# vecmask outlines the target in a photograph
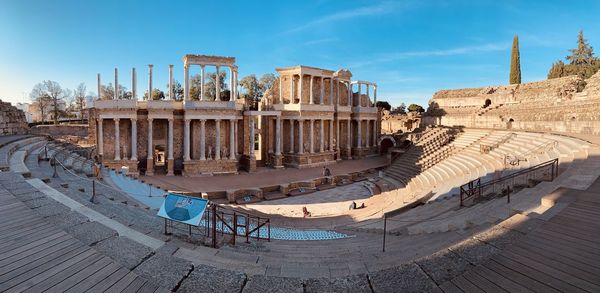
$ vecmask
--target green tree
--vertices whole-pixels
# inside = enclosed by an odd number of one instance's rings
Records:
[[[377,101],[376,103],[376,107],[384,109],[389,111],[392,108],[390,104],[388,103],[390,102],[384,101]]]
[[[165,98],[165,93],[162,91],[156,88],[155,87],[152,91],[152,100],[164,100]],[[143,97],[144,101],[148,99],[148,93],[149,92],[145,91]]]
[[[594,57],[593,48],[589,45],[587,40],[584,37],[583,31],[580,31],[578,37],[578,44],[577,48],[570,49],[571,55],[566,57],[570,64],[577,65],[592,65],[596,58]]]
[[[408,107],[408,111],[411,112],[417,112],[421,113],[424,112],[424,108],[422,106],[415,104],[410,104]]]
[[[101,98],[103,100],[110,100],[114,99],[114,84],[113,86],[111,82],[107,85],[102,85],[101,88],[101,93],[102,91]],[[132,92],[128,90],[125,86],[119,84],[119,93],[117,98],[120,99],[128,99],[126,100],[132,99]]]
[[[173,83],[173,91],[174,97],[173,95],[172,99],[180,101],[181,100],[183,100],[184,92],[184,90],[181,84],[181,83],[176,80],[174,80]],[[167,89],[167,96],[168,94],[169,84],[167,83],[166,87]]]
[[[566,56],[566,60],[570,63],[566,64],[561,60],[559,60],[553,64],[548,73],[548,79],[557,78],[572,75],[577,75],[583,78],[588,78],[595,74],[600,68],[600,60],[594,56],[593,48],[588,43],[584,36],[581,30],[578,36],[577,47],[578,48],[570,49],[571,55]]]
[[[513,39],[513,43],[512,47],[511,58],[510,72],[509,81],[510,84],[520,84],[521,82],[520,56],[518,36],[516,34]]]
[[[253,74],[246,76],[240,80],[239,84],[243,88],[245,92],[243,95],[246,101],[247,105],[251,105],[252,108],[256,108],[256,104],[260,101],[260,98],[264,95],[265,91],[272,87],[274,82],[277,78],[272,73],[265,74],[259,79]]]
[[[393,114],[406,114],[406,106],[404,102],[402,102],[398,107],[394,108],[391,112]]]

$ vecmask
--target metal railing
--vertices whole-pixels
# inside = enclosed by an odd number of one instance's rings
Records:
[[[490,144],[480,144],[480,153],[485,154],[489,153],[491,151],[507,141],[513,137],[517,136],[517,134],[515,133],[508,133],[500,138],[499,140],[494,143]]]
[[[520,154],[514,155],[508,154],[504,156],[504,166],[507,167],[510,165],[514,166],[518,166],[522,161],[527,161],[529,156],[533,155],[546,153],[550,150],[555,149],[558,145],[558,141],[552,140],[554,141],[546,142],[542,143],[532,149]]]
[[[507,195],[507,202],[510,202],[510,195],[512,187],[518,184],[528,184],[530,180],[544,180],[546,176],[550,176],[549,181],[553,181],[558,176],[558,158],[538,164],[535,166],[515,172],[506,176],[483,183],[481,183],[481,178],[473,180],[465,184],[460,187],[460,207],[463,207],[465,201],[471,198],[479,198],[490,193],[495,193],[498,191]]]

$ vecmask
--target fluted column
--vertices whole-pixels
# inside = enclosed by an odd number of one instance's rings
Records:
[[[205,96],[205,85],[204,87],[205,79],[205,65],[201,65],[201,72],[200,93],[199,100],[203,101]]]
[[[340,99],[340,82],[337,78],[336,81],[336,102],[335,100],[336,105],[340,105],[341,104]],[[339,141],[338,142],[339,144]]]
[[[309,151],[311,154],[314,153],[314,119],[310,119],[309,122],[310,122],[310,126],[309,130],[310,130],[309,134],[310,146]]]
[[[136,161],[137,159],[137,118],[133,118],[132,120],[131,118],[131,160]]]
[[[369,106],[368,104],[370,101],[370,96],[369,92],[370,86],[369,84],[366,84],[366,92],[367,100],[366,104],[367,108]]]
[[[150,64],[148,66],[148,91],[147,100],[152,100],[152,72],[153,66],[154,65]],[[186,75],[186,86],[187,84],[187,74]],[[187,70],[185,71],[187,72]]]
[[[237,120],[235,120],[234,127],[234,134],[235,138],[234,147],[234,152],[236,155],[237,157],[238,151],[238,124],[239,124]]]
[[[234,85],[233,70],[232,66],[229,66],[230,76],[230,97],[229,101],[234,101]]]
[[[319,119],[320,123],[320,139],[319,148],[319,152],[323,152],[324,150],[324,121],[323,119]]]
[[[311,75],[310,78],[309,86],[310,88],[310,97],[309,104],[314,104],[314,98],[313,94],[314,90],[313,84],[314,86],[314,76]]]
[[[170,64],[169,67],[169,87],[168,91],[169,99],[172,100],[174,99],[173,84],[173,65]]]
[[[115,145],[114,149],[115,153],[114,156],[114,160],[118,161],[119,160],[121,159],[120,154],[120,132],[119,125],[120,119],[116,118],[114,119],[115,127]]]
[[[101,76],[98,72],[97,77],[97,88],[98,98],[96,99],[101,100],[102,100],[101,91],[102,93],[101,82]]]
[[[289,152],[293,154],[294,152],[295,147],[294,144],[294,119],[290,119],[290,150]]]
[[[375,105],[377,101],[377,85],[374,85],[374,91],[373,89],[374,98],[373,107],[376,107],[376,105]]]
[[[205,126],[206,120],[203,119],[201,120],[200,121],[200,160],[206,160],[205,141],[206,143],[205,136]]]
[[[215,101],[220,101],[220,85],[219,70],[220,68],[217,64],[216,69],[215,87]]]
[[[348,102],[347,100],[348,106],[352,106],[353,104],[352,102],[353,98],[352,89],[352,85],[350,81],[348,81]]]
[[[338,153],[338,159],[340,155],[340,142],[341,144],[340,137],[340,122],[339,117],[336,121],[336,150]]]
[[[369,129],[370,125],[370,120],[365,120],[366,126],[365,143],[366,147],[369,148],[370,146],[370,133]]]
[[[184,161],[190,161],[190,123],[190,119],[185,119],[184,122],[184,135],[183,139],[184,143]],[[171,121],[169,127],[171,128]]]
[[[153,119],[149,117],[148,122],[148,128],[147,149],[147,164],[146,175],[153,175],[154,168],[153,167],[153,154],[154,156],[153,147]]]
[[[351,121],[353,120],[349,119],[347,121],[347,147],[349,150],[350,151],[352,143],[351,140]]]
[[[114,100],[118,100],[119,98],[118,81],[118,70],[119,69],[115,68],[114,73],[115,82],[114,87]]]
[[[133,100],[137,100],[137,78],[136,69],[134,68],[132,68],[132,77],[131,75],[132,81],[132,98]]]
[[[215,160],[219,160],[221,159],[220,152],[221,148],[220,141],[220,119],[216,119],[218,120],[215,120],[215,135],[216,133],[215,142]]]
[[[98,136],[97,134],[98,139],[97,144],[98,152],[99,156],[103,156],[103,119],[101,118],[97,120],[98,128]]]
[[[173,152],[174,154],[173,147],[173,128],[174,130],[173,123],[173,118],[169,118],[168,121],[168,144],[167,149],[168,147],[167,162],[167,176],[171,176],[174,175],[174,159]],[[188,143],[188,161],[189,159],[189,142]],[[189,140],[189,131],[186,137]]]
[[[332,118],[330,121],[329,119],[329,149],[330,151],[334,151],[333,140],[333,130],[334,122]]]
[[[230,160],[234,160],[236,159],[235,152],[235,129],[234,124],[236,120],[235,119],[231,119],[229,120],[230,124],[230,153],[229,158]]]
[[[320,102],[319,104],[323,105],[324,103],[324,78],[322,75],[320,78]]]
[[[303,138],[303,134],[304,120],[300,119],[298,122],[299,133],[298,143],[299,147],[298,154],[303,154],[304,152]]]
[[[356,137],[357,148],[361,148],[362,146],[362,141],[361,120],[357,120],[357,139]]]
[[[254,148],[255,144],[255,125],[254,116],[249,116],[250,121],[250,139],[249,154],[251,158],[251,159],[255,158],[255,152]]]
[[[190,99],[189,92],[190,92],[189,75],[189,66],[186,62],[186,64],[184,64],[184,101],[186,101]]]
[[[357,101],[357,105],[358,107],[362,107],[361,89],[361,83],[356,84],[358,85]]]
[[[174,127],[173,126],[173,118],[169,118],[171,119],[168,119],[168,154],[167,158],[168,160],[172,160],[174,159],[173,154],[173,136],[174,138],[173,131]],[[185,141],[187,137],[187,152],[186,157],[188,161],[189,159],[189,120],[186,119],[186,128],[187,132],[183,135],[185,135],[184,139]]]
[[[278,116],[276,118],[275,124],[276,122],[276,129],[275,138],[276,142],[275,149],[275,155],[281,155],[281,118],[282,117]]]
[[[283,85],[282,82],[283,76],[280,75],[279,80],[279,99],[281,104],[284,104],[283,93],[283,88],[282,90]]]

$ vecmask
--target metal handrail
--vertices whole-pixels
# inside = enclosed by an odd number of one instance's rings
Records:
[[[480,153],[485,154],[489,153],[491,151],[507,141],[513,137],[518,135],[517,134],[513,132],[505,135],[500,138],[499,140],[492,144],[488,144],[482,143],[480,145]]]
[[[545,152],[558,146],[558,141],[553,140],[551,141],[542,143],[532,149],[520,154],[514,155],[509,154],[505,155],[504,160],[504,165],[507,166],[507,163],[511,165],[518,165],[522,161],[527,161],[529,156],[533,154],[542,154]]]
[[[558,158],[553,159],[539,164],[496,179],[491,180],[482,184],[480,178],[473,180],[465,184],[460,187],[460,207],[464,206],[464,201],[474,196],[482,197],[482,191],[485,187],[492,186],[496,184],[499,184],[523,175],[529,174],[537,170],[548,167],[551,167],[551,182],[557,177],[558,173]],[[508,201],[510,201],[510,188],[509,190]]]

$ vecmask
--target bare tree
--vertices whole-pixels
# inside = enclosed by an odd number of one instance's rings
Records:
[[[81,121],[83,124],[83,111],[86,105],[86,91],[87,91],[86,87],[84,83],[80,83],[76,89],[75,89],[73,94],[75,110],[79,112],[80,114]]]
[[[101,100],[112,100],[115,98],[114,95],[114,87],[112,83],[107,84],[109,85],[102,85],[101,88]],[[124,86],[120,85],[119,84],[119,88],[118,99],[125,99],[127,100],[132,99],[132,92],[128,90],[128,88]]]
[[[42,124],[44,123],[48,112],[50,109],[51,101],[49,97],[46,92],[42,83],[37,83],[33,88],[30,94],[30,98],[37,109],[39,111]]]

